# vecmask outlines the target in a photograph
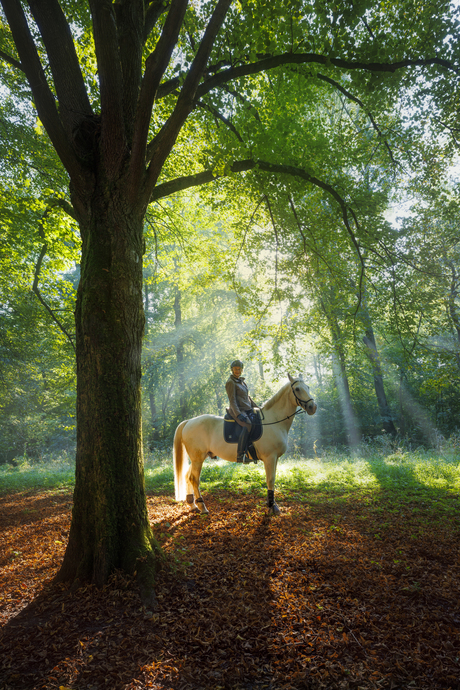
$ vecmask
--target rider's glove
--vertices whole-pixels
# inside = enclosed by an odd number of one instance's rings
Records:
[[[248,423],[249,421],[249,419],[246,414],[241,414],[237,416],[240,421]]]

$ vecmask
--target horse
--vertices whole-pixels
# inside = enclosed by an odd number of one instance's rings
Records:
[[[175,497],[177,501],[186,501],[191,511],[205,514],[209,512],[200,493],[200,476],[204,459],[217,457],[236,463],[237,455],[237,444],[224,441],[223,427],[224,421],[222,417],[209,414],[205,414],[182,422],[176,428],[173,447],[175,488]],[[278,458],[286,452],[288,435],[294,416],[302,411],[312,416],[318,407],[310,395],[309,389],[301,375],[296,380],[288,374],[289,381],[271,398],[261,407],[263,432],[259,440],[254,442],[258,457],[264,462],[267,487],[267,503],[269,515],[279,515],[280,511],[274,499],[275,478]],[[191,460],[190,465],[185,462],[184,449]]]

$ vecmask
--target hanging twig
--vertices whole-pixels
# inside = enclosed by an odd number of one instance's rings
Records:
[[[274,290],[276,294],[278,290],[277,284],[278,270],[278,261],[279,241],[278,234],[270,202],[269,197],[265,194],[265,199],[270,216],[275,236],[275,241],[276,245],[275,250],[275,286]]]
[[[44,241],[40,254],[35,267],[32,290],[42,305],[49,314],[54,322],[65,336],[66,336],[75,353],[76,351],[75,345],[70,335],[60,320],[56,317],[55,313],[44,300],[38,286],[40,272],[43,260],[48,250],[48,245],[43,227],[43,223],[45,219],[50,212],[48,208],[43,215],[39,227],[39,235]]]
[[[246,236],[252,223],[257,212],[260,206],[264,202],[264,197],[262,197],[257,204],[246,227],[243,235],[243,239],[238,252],[235,262],[232,279],[233,288],[238,297],[238,291],[236,285],[236,271],[239,259],[243,250],[245,242]]]

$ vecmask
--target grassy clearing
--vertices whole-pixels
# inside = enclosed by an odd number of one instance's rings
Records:
[[[277,475],[277,494],[281,499],[292,497],[301,502],[340,501],[351,497],[394,504],[411,503],[416,510],[418,504],[424,506],[428,502],[441,506],[443,502],[452,510],[458,510],[458,501],[454,500],[460,493],[460,454],[457,449],[448,447],[442,451],[406,451],[388,452],[366,448],[364,452],[352,456],[339,451],[312,459],[290,456],[279,460]],[[74,482],[74,463],[66,454],[38,463],[20,459],[16,467],[0,465],[0,494],[48,489],[53,490],[72,489]],[[220,460],[206,462],[203,468],[201,483],[203,491],[211,493],[218,490],[225,490],[231,493],[265,495],[265,477],[263,464],[238,465]],[[174,477],[171,456],[149,457],[146,462],[145,475],[146,490],[153,493],[174,495]]]
[[[347,454],[338,452],[312,459],[290,456],[280,459],[277,471],[277,490],[283,492],[309,492],[313,489],[321,492],[341,494],[351,492],[362,491],[378,493],[384,490],[413,493],[422,492],[460,493],[460,454],[450,452],[428,451],[394,453],[376,452],[351,456]],[[218,489],[244,493],[265,492],[265,475],[262,463],[246,465],[239,465],[220,460],[205,462],[201,476],[202,488],[210,492]],[[174,479],[172,465],[170,459],[146,464],[146,489],[155,493],[174,492]]]
[[[63,453],[38,462],[33,462],[27,458],[16,458],[14,466],[5,464],[0,466],[0,494],[4,494],[42,490],[52,490],[73,489],[75,478],[75,460],[66,453]]]

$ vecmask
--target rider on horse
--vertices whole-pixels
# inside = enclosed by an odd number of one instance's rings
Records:
[[[232,373],[226,383],[226,391],[229,399],[230,407],[229,411],[234,420],[243,428],[238,441],[237,458],[237,462],[243,462],[248,463],[252,461],[246,457],[247,445],[249,434],[256,419],[257,415],[254,409],[257,405],[250,397],[244,377],[241,376],[243,368],[243,363],[239,360],[234,360],[231,364],[231,369]]]

